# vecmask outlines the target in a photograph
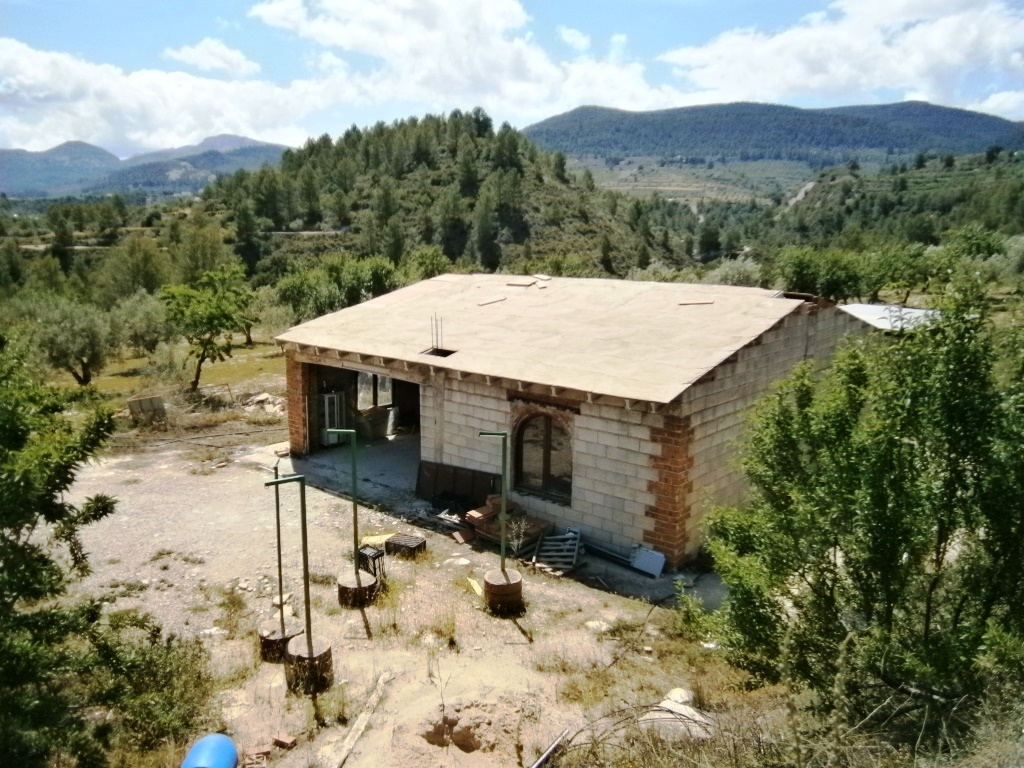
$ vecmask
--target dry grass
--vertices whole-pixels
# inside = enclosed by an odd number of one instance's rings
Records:
[[[247,635],[255,635],[255,628],[252,619],[253,615],[249,608],[246,600],[238,591],[225,589],[220,591],[220,597],[217,605],[221,612],[220,616],[213,622],[215,626],[227,631],[226,639],[235,639]]]

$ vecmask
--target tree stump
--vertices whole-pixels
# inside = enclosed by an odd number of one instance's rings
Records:
[[[378,585],[377,580],[373,575],[364,571],[359,571],[359,583],[357,583],[354,572],[347,572],[339,576],[337,582],[339,604],[344,607],[360,608],[366,606],[375,599]]]
[[[309,656],[308,642],[306,636],[296,636],[289,641],[285,659],[285,674],[287,686],[290,691],[308,695],[321,692],[331,687],[334,681],[333,659],[331,646],[324,641],[313,640],[313,657]]]
[[[488,609],[495,613],[515,613],[523,610],[522,589],[523,585],[521,573],[514,569],[495,569],[486,572],[484,576],[484,596]]]
[[[258,629],[260,657],[263,662],[277,663],[285,661],[289,641],[294,637],[303,634],[304,630],[295,620],[286,620],[284,634],[281,633],[281,623],[279,619],[265,621]]]

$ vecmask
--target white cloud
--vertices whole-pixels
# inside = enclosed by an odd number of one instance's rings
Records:
[[[836,102],[876,101],[877,92],[901,92],[904,96],[964,107],[975,101],[979,79],[992,91],[1011,83],[1011,94],[1024,75],[1020,54],[1024,41],[1024,10],[993,0],[888,0],[838,0],[830,4],[826,12],[808,15],[792,28],[769,34],[753,29],[736,29],[722,34],[704,45],[680,48],[663,54],[659,59],[674,66],[675,72],[686,88],[702,95],[706,101],[758,100],[767,101],[818,100]],[[1010,106],[1021,101],[1004,95],[996,103]],[[1018,106],[1005,115],[1024,117]]]
[[[543,49],[531,31],[531,19],[518,0],[262,0],[251,8],[250,16],[299,38],[306,46],[307,77],[284,82],[255,79],[230,79],[158,70],[128,70],[0,37],[0,146],[44,149],[70,139],[86,140],[122,154],[195,142],[215,133],[235,133],[295,145],[326,130],[336,131],[354,115],[407,114],[484,106],[496,120],[521,125],[588,103],[636,110],[738,100],[823,104],[877,101],[879,93],[904,95],[1024,119],[1024,12],[998,0],[869,0],[838,0],[786,30],[734,29],[702,45],[671,50],[660,58],[673,67],[678,79],[658,85],[642,61],[631,55],[625,34],[592,41],[577,30],[559,28],[561,39],[578,43],[561,58]],[[192,64],[253,74],[256,64],[214,39],[177,51]]]
[[[518,0],[263,0],[250,9],[251,16],[325,48],[369,57],[377,66],[372,71],[351,75],[361,81],[377,101],[421,104],[433,111],[482,105],[499,120],[508,120],[521,125],[589,102],[628,108],[658,108],[685,102],[687,96],[676,88],[653,86],[647,79],[643,65],[626,57],[624,35],[614,35],[610,40],[608,57],[601,58],[588,54],[590,39],[581,32],[562,27],[557,32],[580,54],[570,60],[559,60],[540,47],[529,30],[530,17]]]
[[[579,52],[586,52],[590,47],[591,41],[589,36],[582,32],[576,29],[563,26],[559,26],[557,29],[559,36],[564,43]]]
[[[0,145],[40,150],[74,138],[100,145],[122,156],[147,149],[188,144],[217,133],[235,133],[293,145],[301,143],[309,134],[298,123],[305,117],[336,102],[358,102],[366,96],[344,77],[327,76],[316,80],[298,80],[284,86],[254,80],[230,81],[156,70],[124,71],[118,67],[86,61],[66,53],[37,50],[15,40],[0,37]]]
[[[223,70],[232,74],[243,76],[257,74],[260,70],[259,64],[247,58],[241,51],[229,47],[219,39],[207,37],[195,45],[181,47],[176,49],[166,48],[162,54],[167,58],[187,64],[203,71]]]

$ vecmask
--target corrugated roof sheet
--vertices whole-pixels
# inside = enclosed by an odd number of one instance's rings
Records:
[[[695,381],[797,309],[803,302],[758,288],[595,279],[530,277],[489,275],[442,275],[296,326],[277,337],[277,341],[429,365],[470,374],[480,374],[616,397],[668,404]],[[433,343],[432,330],[435,317],[440,320],[443,336],[440,346],[455,353],[443,358],[427,354]]]
[[[933,310],[903,307],[896,305],[874,304],[847,304],[839,305],[839,309],[864,322],[878,329],[885,331],[908,330],[927,323],[938,314],[938,310]]]

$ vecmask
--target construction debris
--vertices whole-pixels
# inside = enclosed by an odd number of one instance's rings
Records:
[[[364,731],[369,721],[369,717],[379,704],[384,692],[384,687],[391,678],[390,671],[385,671],[379,676],[373,692],[364,710],[360,714],[344,742],[337,762],[338,768],[342,768],[349,756],[357,741]]]
[[[506,522],[506,546],[513,556],[519,556],[521,552],[526,551],[535,545],[537,541],[552,529],[552,523],[537,519],[524,516],[516,516]],[[501,543],[501,523],[496,519],[476,525],[476,533],[478,537],[496,543]]]
[[[560,576],[572,570],[576,567],[580,551],[582,538],[579,530],[574,528],[568,528],[565,534],[544,536],[538,540],[531,562],[535,568],[553,575]]]

